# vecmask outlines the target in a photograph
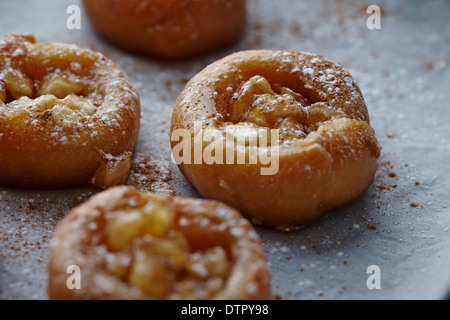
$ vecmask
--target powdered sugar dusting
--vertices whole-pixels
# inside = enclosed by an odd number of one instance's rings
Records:
[[[23,91],[25,96],[7,103],[1,102],[0,119],[19,116],[27,123],[39,130],[42,122],[38,119],[42,112],[46,111],[44,121],[50,122],[46,129],[51,137],[57,138],[48,142],[55,144],[81,140],[81,131],[84,137],[88,131],[93,138],[104,132],[104,127],[120,127],[122,122],[120,112],[134,112],[133,106],[138,98],[137,94],[121,71],[109,60],[105,59],[102,55],[72,44],[35,44],[10,37],[3,45],[17,48],[11,53],[2,53],[3,66],[0,70],[0,79],[17,79],[27,85],[35,82],[34,86],[39,88],[38,83],[47,83],[39,79],[31,79],[24,71],[29,63],[42,63],[42,68],[46,69],[46,75],[44,80],[53,78],[57,81],[65,81],[77,90],[85,92],[84,96],[75,95],[70,99],[62,97],[58,99],[51,95],[39,95],[40,90],[44,90],[41,84],[41,88],[35,93],[36,97],[30,98],[26,97],[30,91]],[[93,74],[98,73],[96,80],[82,76],[81,72],[89,72],[86,69],[89,64]],[[58,64],[61,59],[68,66],[63,71],[61,67],[54,67],[52,63]],[[86,112],[84,105],[89,105],[90,112]],[[105,79],[114,79],[111,82]]]

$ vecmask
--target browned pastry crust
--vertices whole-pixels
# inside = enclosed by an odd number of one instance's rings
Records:
[[[36,43],[33,36],[8,35],[0,39],[0,184],[9,186],[25,188],[52,188],[67,187],[85,184],[89,182],[100,187],[126,183],[131,167],[131,156],[136,144],[139,130],[140,110],[139,98],[128,77],[111,61],[99,53],[73,45],[56,43]]]
[[[48,268],[49,272],[48,294],[51,299],[270,299],[270,277],[260,242],[251,225],[234,209],[215,201],[188,199],[140,192],[132,187],[114,187],[98,195],[71,211],[61,222],[53,236]],[[81,273],[81,290],[69,290],[66,285],[69,276],[66,272],[70,265],[79,266]]]
[[[203,129],[213,128],[223,133],[228,128],[253,128],[280,129],[280,140],[279,150],[279,172],[274,175],[261,175],[262,162],[254,165],[202,164],[180,163],[179,168],[205,198],[220,200],[238,209],[256,223],[276,227],[280,230],[293,230],[313,221],[325,213],[348,204],[361,194],[372,183],[381,151],[374,130],[370,127],[368,111],[361,92],[351,75],[338,64],[318,55],[286,51],[270,51],[260,50],[236,53],[211,65],[197,75],[187,86],[179,98],[173,112],[171,134],[178,129],[187,129],[194,141],[194,123],[201,120]],[[178,145],[179,141],[172,141],[172,148]],[[196,145],[192,142],[192,155]]]
[[[181,58],[190,57],[223,47],[232,43],[239,37],[246,23],[246,0],[126,0],[83,0],[87,15],[95,29],[103,36],[126,50],[164,58]]]

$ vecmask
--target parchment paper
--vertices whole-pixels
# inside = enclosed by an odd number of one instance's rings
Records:
[[[130,77],[140,92],[142,103],[142,128],[132,178],[133,183],[145,189],[172,194],[197,197],[198,195],[170,161],[168,134],[172,108],[186,81],[210,63],[234,51],[257,48],[298,50],[322,54],[344,65],[355,77],[365,97],[378,138],[383,148],[380,166],[375,182],[359,199],[347,207],[329,214],[301,231],[289,235],[258,227],[270,265],[274,297],[284,299],[442,299],[450,288],[450,211],[449,207],[450,165],[450,24],[448,18],[450,2],[443,0],[421,1],[365,1],[249,0],[249,25],[241,40],[231,48],[192,60],[180,62],[164,62],[128,54],[105,42],[94,33],[87,20],[83,17],[81,30],[66,29],[67,7],[72,4],[82,5],[77,0],[1,0],[0,5],[0,36],[12,33],[33,33],[39,41],[75,43],[102,52],[119,64]],[[52,191],[23,191],[0,187],[0,299],[46,299],[46,268],[49,239],[57,222],[74,206],[99,190],[89,187]],[[382,7],[381,30],[368,30],[366,8],[373,4]],[[366,272],[369,265],[378,265],[381,271],[381,290],[369,290],[365,284],[369,276]]]

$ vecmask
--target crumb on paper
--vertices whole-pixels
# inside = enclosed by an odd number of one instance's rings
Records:
[[[172,184],[173,180],[173,175],[168,162],[165,161],[153,160],[147,157],[141,157],[138,155],[132,166],[130,177],[127,184],[133,186],[142,191],[161,193],[168,195],[175,195],[175,191]]]

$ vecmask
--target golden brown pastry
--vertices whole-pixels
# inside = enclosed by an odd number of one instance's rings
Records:
[[[372,183],[380,154],[380,147],[369,122],[369,114],[360,90],[350,74],[338,64],[318,55],[287,51],[267,51],[262,50],[236,53],[212,64],[191,80],[177,101],[173,114],[171,129],[172,147],[181,171],[205,198],[220,200],[238,209],[256,223],[275,227],[287,231],[298,228],[316,219],[325,213],[348,204],[357,197]],[[204,134],[207,129],[218,134],[223,140],[216,139],[215,154],[219,150],[225,156],[230,142],[226,134],[237,141],[240,136],[248,137],[247,142],[237,143],[231,155],[232,164],[225,158],[223,164],[203,162],[196,164],[195,141],[203,138],[203,155],[211,146]],[[251,151],[271,151],[279,161],[270,165],[274,172],[264,173],[268,166],[260,157],[255,164],[250,164],[249,156]],[[270,140],[267,145],[261,143],[262,134],[269,129],[278,129],[279,139]],[[180,129],[188,132],[190,150],[180,148]],[[245,164],[237,164],[236,159],[243,155],[247,157]],[[202,131],[195,127],[195,122],[200,122]],[[257,144],[252,146],[250,139],[257,139]],[[266,136],[272,137],[271,131]]]
[[[95,29],[103,36],[112,42],[129,51],[165,58],[183,58],[190,57],[223,47],[232,43],[239,37],[246,23],[246,0],[126,0],[83,0],[84,5],[87,15]]]
[[[0,185],[27,188],[54,188],[75,186],[91,182],[94,186],[105,187],[126,182],[131,168],[131,156],[136,144],[139,130],[140,110],[139,98],[128,77],[112,62],[99,53],[73,45],[54,43],[36,43],[33,36],[10,35],[0,39]]]
[[[236,210],[214,201],[188,199],[140,192],[132,187],[113,187],[74,209],[63,219],[53,236],[49,261],[49,277],[48,294],[51,299],[270,299],[270,277],[260,242],[251,225]],[[81,290],[69,290],[66,285],[69,276],[66,271],[72,265],[78,266],[81,273]]]

